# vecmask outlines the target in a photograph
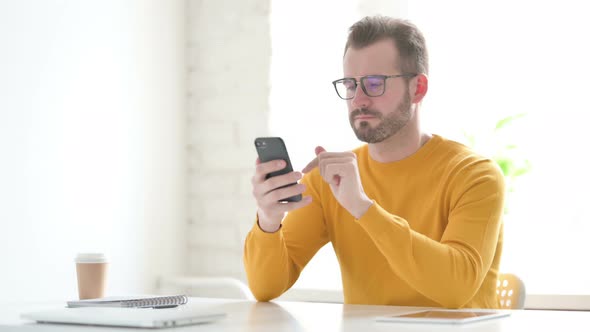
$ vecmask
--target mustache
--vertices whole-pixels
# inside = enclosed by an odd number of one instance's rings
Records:
[[[382,115],[380,112],[372,110],[365,108],[359,108],[361,109],[356,109],[350,113],[350,119],[352,119],[358,116],[362,115],[366,115],[373,116],[379,119],[383,118],[382,117]]]

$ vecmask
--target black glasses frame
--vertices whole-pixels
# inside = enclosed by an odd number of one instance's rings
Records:
[[[385,85],[381,94],[375,95],[369,94],[365,87],[365,80],[372,78],[379,78],[383,79],[384,85],[386,80],[390,78],[407,77],[414,77],[418,75],[414,73],[407,73],[409,74],[385,75],[368,75],[362,77],[358,80],[352,77],[339,79],[332,82],[337,94],[340,98],[344,100],[348,100],[353,99],[356,95],[356,90],[359,84],[359,82],[363,91],[367,96],[372,97],[379,97],[385,93]],[[355,92],[352,97],[342,97],[338,91],[337,84],[346,81],[354,81]]]

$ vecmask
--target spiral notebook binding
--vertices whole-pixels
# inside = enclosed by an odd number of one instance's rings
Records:
[[[124,307],[135,307],[139,308],[160,307],[164,307],[181,305],[186,304],[188,300],[187,296],[183,295],[179,295],[177,296],[167,296],[151,298],[144,299],[130,300],[124,301],[120,304]]]

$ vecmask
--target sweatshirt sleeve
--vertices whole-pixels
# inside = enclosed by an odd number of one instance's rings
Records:
[[[267,233],[260,229],[257,218],[255,223],[245,240],[243,259],[249,286],[255,298],[260,301],[269,301],[279,296],[289,289],[297,280],[302,270],[320,248],[328,242],[328,238],[321,204],[318,193],[308,174],[301,180],[308,187],[304,195],[312,196],[312,202],[305,207],[289,212],[283,221],[281,228],[276,233]]]
[[[490,160],[480,160],[462,171],[458,176],[454,187],[450,189],[452,202],[447,225],[440,241],[436,241],[411,229],[407,221],[386,211],[375,202],[363,216],[357,221],[372,239],[391,267],[399,277],[420,293],[445,307],[460,308],[475,295],[492,263],[501,227],[501,217],[503,212],[504,180],[501,172]]]

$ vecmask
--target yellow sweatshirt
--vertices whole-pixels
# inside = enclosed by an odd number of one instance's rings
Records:
[[[497,308],[496,285],[502,249],[504,182],[501,171],[494,162],[477,155],[463,145],[435,135],[414,154],[403,160],[390,163],[381,163],[371,160],[366,144],[355,150],[364,192],[375,202],[360,219],[356,219],[337,202],[329,186],[321,177],[317,168],[305,175],[302,181],[308,187],[304,195],[310,195],[313,201],[308,206],[289,212],[278,232],[264,233],[256,223],[246,238],[244,256],[244,262],[250,288],[258,300],[267,301],[279,296],[293,285],[308,262],[323,245],[330,241],[340,263],[345,303],[383,305]]]

